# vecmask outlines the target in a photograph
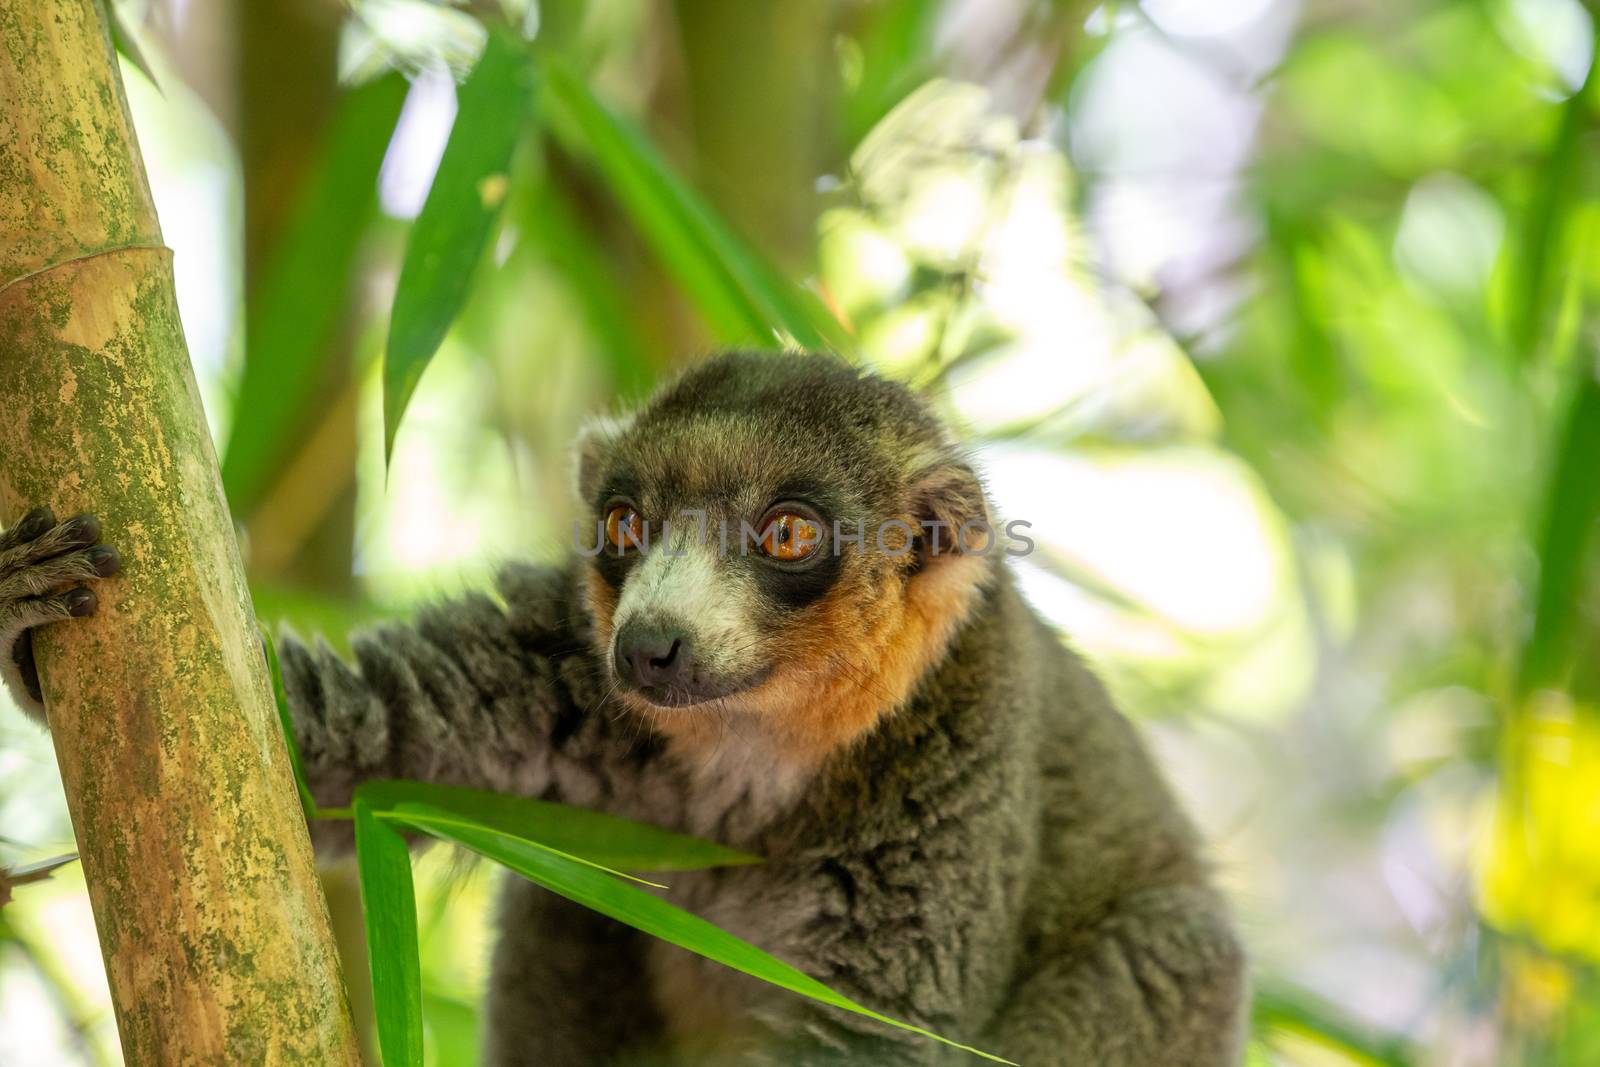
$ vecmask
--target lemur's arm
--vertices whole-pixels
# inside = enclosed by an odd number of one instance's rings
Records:
[[[1248,1002],[1246,961],[1219,898],[1205,886],[1175,885],[1127,893],[1100,921],[1055,943],[1016,986],[986,1040],[1019,1064],[1093,1064],[1108,1067],[1237,1067],[1243,1042],[1244,1005]]]
[[[574,621],[582,615],[571,599],[570,574],[554,569],[522,565],[506,569],[498,584],[505,606],[479,594],[422,611],[414,623],[383,625],[352,639],[353,665],[342,660],[322,642],[310,647],[289,636],[278,647],[294,726],[312,793],[321,805],[343,805],[358,782],[375,778],[403,778],[469,786],[597,806],[624,789],[624,779],[649,763],[649,738],[624,729],[596,706],[603,691],[599,665]]]
[[[1241,1006],[1247,998],[1244,959],[1219,898],[1202,886],[1154,887],[1125,895],[1099,920],[1077,931],[1062,931],[1013,947],[1024,954],[1015,985],[984,990],[1007,939],[998,925],[958,907],[942,916],[919,912],[908,882],[871,885],[859,868],[850,874],[849,909],[875,918],[853,924],[853,936],[837,941],[827,960],[807,959],[805,969],[858,1002],[1025,1065],[1056,1064],[1072,1067],[1236,1067],[1242,1041]],[[748,1067],[843,1067],[864,1062],[881,1067],[944,1067],[977,1062],[970,1055],[920,1036],[801,998],[775,999],[755,1011],[755,1046],[738,1061]],[[963,1013],[986,1000],[998,1009],[978,1032]],[[979,879],[977,863],[959,869]]]
[[[647,733],[625,729],[597,708],[602,670],[587,646],[569,572],[525,565],[505,569],[498,584],[504,606],[481,594],[423,611],[414,624],[383,626],[353,639],[354,665],[344,663],[320,641],[312,648],[289,636],[279,643],[292,717],[310,785],[319,804],[343,805],[358,782],[374,777],[403,777],[544,796],[597,806],[623,791],[620,780],[652,764]],[[0,535],[0,677],[25,711],[44,722],[43,696],[32,650],[33,628],[92,614],[97,602],[90,585],[119,571],[116,550],[100,544],[101,524],[90,515],[59,523],[47,509],[36,509]]]

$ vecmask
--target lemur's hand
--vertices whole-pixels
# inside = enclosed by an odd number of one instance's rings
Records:
[[[121,565],[118,553],[111,546],[99,544],[102,526],[94,516],[81,515],[59,524],[50,509],[38,508],[0,535],[0,675],[22,708],[43,722],[43,698],[33,653],[32,628],[57,621],[91,616],[97,608],[96,596],[86,584],[118,574]]]

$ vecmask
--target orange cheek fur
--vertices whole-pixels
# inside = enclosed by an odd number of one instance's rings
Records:
[[[907,700],[918,681],[937,662],[957,628],[967,618],[990,573],[991,561],[979,556],[948,555],[908,580],[892,569],[869,583],[859,581],[842,585],[817,606],[814,619],[799,632],[783,637],[781,660],[773,678],[737,700],[740,709],[758,715],[779,752],[800,767],[815,767],[830,753],[852,742]],[[690,752],[725,741],[719,717],[659,709],[626,693],[620,698],[682,749]],[[592,570],[587,581],[587,598],[599,651],[610,646],[617,593]]]
[[[832,752],[856,740],[908,699],[916,685],[941,657],[955,631],[968,616],[989,574],[990,561],[974,556],[948,556],[906,581],[895,571],[881,577],[874,588],[844,589],[824,602],[815,630],[824,636],[807,641],[771,681],[759,688],[747,705],[764,717],[789,757],[805,765],[816,765]]]
[[[605,657],[612,641],[614,616],[617,603],[617,593],[592,567],[586,574],[585,591],[588,614],[594,625],[594,639],[596,652]]]

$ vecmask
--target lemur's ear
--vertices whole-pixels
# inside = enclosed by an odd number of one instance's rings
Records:
[[[971,466],[962,458],[951,455],[923,468],[914,475],[912,487],[912,511],[920,525],[916,538],[919,565],[926,565],[943,556],[986,550],[992,537],[987,500],[979,478]]]
[[[579,499],[586,504],[591,503],[607,458],[613,446],[632,424],[633,416],[629,414],[621,416],[597,416],[587,420],[581,425],[576,438],[574,471],[575,487]]]

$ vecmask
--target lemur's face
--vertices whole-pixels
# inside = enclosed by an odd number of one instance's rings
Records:
[[[955,528],[987,519],[983,496],[974,474],[952,451],[935,419],[906,391],[824,357],[731,354],[701,365],[629,420],[590,431],[580,446],[580,489],[590,509],[588,594],[596,641],[624,700],[668,729],[691,730],[710,713],[758,714],[807,747],[820,752],[856,734],[903,698],[964,613],[987,568],[978,556],[961,552]]]

